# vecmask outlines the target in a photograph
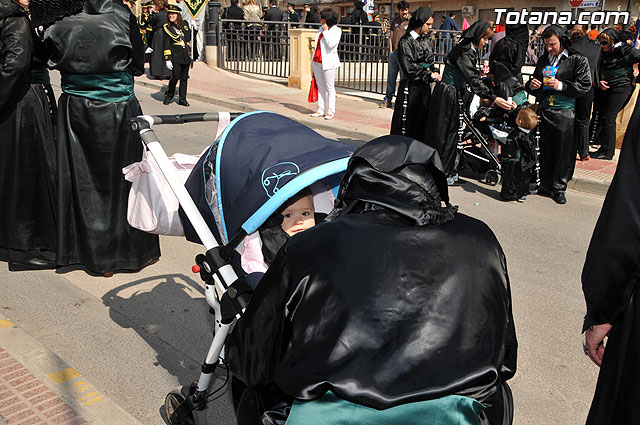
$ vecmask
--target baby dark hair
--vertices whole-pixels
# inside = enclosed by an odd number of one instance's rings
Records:
[[[278,209],[277,213],[280,213],[299,200],[307,196],[312,196],[312,194],[311,190],[307,187],[298,192],[297,194],[292,197],[287,201]]]
[[[537,126],[538,122],[538,116],[531,108],[525,107],[518,112],[517,118],[520,120],[520,126],[528,130],[533,130]]]

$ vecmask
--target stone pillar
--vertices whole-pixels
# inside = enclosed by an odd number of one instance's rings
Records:
[[[290,41],[289,73],[288,82],[288,86],[305,90],[309,89],[312,76],[311,63],[312,54],[316,46],[314,46],[317,29],[295,28],[291,28],[289,32]]]
[[[205,50],[205,61],[209,66],[218,67],[218,53],[220,29],[220,10],[221,2],[210,0],[207,6],[208,8],[208,15],[206,19]]]

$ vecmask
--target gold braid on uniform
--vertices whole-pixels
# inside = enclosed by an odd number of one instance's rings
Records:
[[[172,40],[172,45],[179,45],[184,46],[184,42],[182,38],[182,32],[178,29],[177,34],[170,30],[170,23],[166,23],[162,26],[165,32]],[[164,50],[163,55],[164,53],[165,59],[171,56],[171,51],[170,49]]]

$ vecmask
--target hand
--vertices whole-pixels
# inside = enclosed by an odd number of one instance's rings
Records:
[[[552,78],[545,83],[546,86],[551,88],[555,90],[558,90],[560,86],[560,81],[554,78]]]
[[[605,347],[603,343],[604,338],[609,334],[612,325],[608,323],[591,326],[585,333],[585,341],[583,346],[585,353],[597,366],[601,366],[603,355],[604,355]]]
[[[146,51],[145,49],[145,54],[149,54],[153,52],[153,49],[151,47],[147,47]]]
[[[440,82],[442,77],[441,77],[440,73],[436,72],[432,72],[431,77],[436,80]]]
[[[173,70],[173,66],[172,61],[168,60],[165,63],[166,67],[170,70],[172,71]]]
[[[323,31],[327,31],[329,28],[327,24],[325,23],[321,25],[323,26],[322,27]]]
[[[542,85],[541,81],[535,78],[534,78],[530,80],[530,88],[534,90],[535,90],[539,89]]]
[[[500,97],[497,97],[494,102],[494,104],[505,110],[510,110],[514,108],[514,102],[512,101],[510,102]]]
[[[608,81],[601,80],[599,84],[600,89],[605,90],[606,90],[610,88],[607,82]]]

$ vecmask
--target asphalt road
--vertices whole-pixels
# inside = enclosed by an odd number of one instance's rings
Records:
[[[145,424],[163,424],[160,413],[165,394],[172,389],[196,379],[211,339],[212,321],[199,279],[189,269],[201,247],[178,237],[161,237],[161,262],[135,274],[116,274],[113,278],[92,277],[81,270],[67,269],[52,271],[9,273],[4,265],[0,270],[0,304],[3,314],[80,372],[101,391]],[[451,189],[452,202],[460,206],[460,212],[483,220],[492,228],[504,248],[508,261],[519,346],[518,372],[511,382],[515,401],[515,425],[559,424],[576,425],[584,423],[595,384],[597,369],[582,353],[580,333],[584,307],[579,278],[590,236],[603,200],[596,196],[570,191],[566,206],[556,205],[551,199],[531,196],[524,204],[497,201],[498,189],[469,180],[465,185]],[[167,152],[200,153],[212,140],[216,130],[209,122],[178,126],[160,126],[155,129]],[[187,108],[175,104],[162,106],[162,93],[137,86],[137,93],[146,114],[216,111],[211,105],[195,101]],[[234,424],[229,392],[209,405],[210,424]],[[458,255],[473,255],[473,246]]]

